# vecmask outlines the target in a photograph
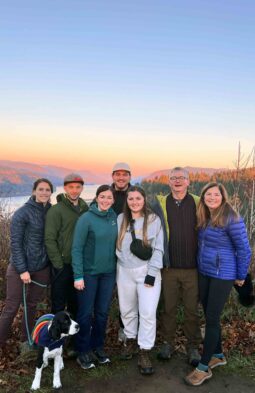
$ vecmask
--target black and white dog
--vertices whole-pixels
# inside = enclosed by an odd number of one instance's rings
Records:
[[[54,358],[54,365],[53,388],[61,388],[60,372],[64,367],[62,354],[63,350],[63,345],[67,336],[76,334],[79,330],[79,326],[76,322],[72,320],[67,312],[61,311],[54,316],[53,314],[47,314],[39,318],[32,333],[33,342],[38,346],[38,354],[35,375],[31,388],[31,390],[36,390],[40,388],[42,369],[48,366],[48,358]]]

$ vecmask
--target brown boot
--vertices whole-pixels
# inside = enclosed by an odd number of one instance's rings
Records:
[[[153,369],[150,357],[150,350],[140,349],[138,355],[138,366],[141,374],[146,375],[150,375],[154,373],[154,369]]]
[[[208,371],[202,371],[197,368],[195,368],[191,373],[187,375],[184,379],[187,384],[193,386],[199,386],[206,380],[211,378],[212,376],[212,372],[210,368],[208,368]]]
[[[136,339],[130,338],[126,338],[124,342],[123,343],[122,350],[120,356],[121,359],[123,360],[127,360],[132,359],[133,355],[134,355],[138,352],[137,343]]]

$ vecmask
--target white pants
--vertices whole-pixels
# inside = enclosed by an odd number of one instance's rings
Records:
[[[121,317],[124,327],[124,332],[127,338],[135,338],[138,334],[138,344],[141,349],[151,349],[154,345],[156,334],[156,312],[161,290],[161,275],[159,271],[153,287],[146,287],[144,284],[144,280],[147,273],[147,265],[138,268],[130,269],[125,268],[118,264],[117,265],[117,282],[119,302]]]

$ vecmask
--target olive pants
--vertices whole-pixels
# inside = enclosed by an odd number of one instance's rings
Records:
[[[176,330],[176,323],[177,309],[181,299],[184,307],[184,323],[183,327],[184,333],[187,339],[187,349],[197,348],[201,342],[201,333],[199,325],[198,306],[198,276],[197,269],[182,269],[171,268],[167,269],[163,269],[162,274],[163,298],[164,302],[164,311],[161,317],[162,331],[165,341],[169,342],[173,347]]]

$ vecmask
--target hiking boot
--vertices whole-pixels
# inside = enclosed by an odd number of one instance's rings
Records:
[[[212,376],[212,372],[210,368],[208,368],[208,371],[202,371],[195,368],[191,373],[184,378],[185,382],[189,385],[194,386],[199,386],[206,380],[211,378]]]
[[[95,367],[95,361],[92,353],[90,352],[86,352],[88,353],[81,353],[77,358],[77,362],[81,367],[83,369],[87,370]]]
[[[138,349],[137,347],[137,343],[136,339],[132,338],[126,338],[124,342],[123,343],[122,352],[121,350],[120,358],[123,360],[127,360],[132,359],[133,355],[137,353]]]
[[[144,375],[150,375],[154,373],[154,369],[153,369],[150,357],[150,350],[140,349],[138,353],[138,366],[141,374]]]
[[[189,365],[190,363],[193,367],[197,367],[201,359],[201,357],[197,349],[195,348],[191,348],[187,350],[188,359]]]
[[[227,364],[227,361],[225,357],[224,356],[220,358],[214,357],[212,357],[208,365],[210,368],[211,369],[212,369],[219,366],[223,366]]]
[[[174,351],[173,347],[168,342],[164,342],[162,346],[161,347],[160,351],[157,355],[158,359],[161,360],[169,360],[171,357]]]
[[[120,327],[118,331],[118,341],[120,342],[124,342],[127,338],[124,332],[124,329]]]
[[[105,350],[99,349],[94,351],[94,355],[96,356],[97,360],[100,364],[103,364],[110,363],[110,360],[108,356],[104,351]]]

